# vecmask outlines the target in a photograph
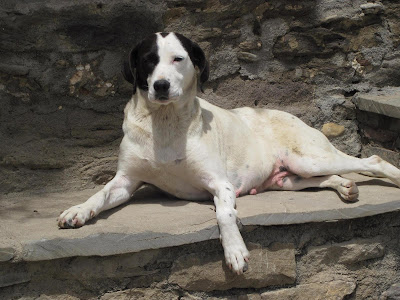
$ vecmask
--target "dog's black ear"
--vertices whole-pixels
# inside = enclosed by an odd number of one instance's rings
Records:
[[[203,88],[203,84],[208,80],[209,76],[209,65],[207,60],[203,51],[197,43],[193,42],[192,41],[193,61],[194,65],[198,67],[200,71],[200,89],[203,93],[204,92]]]
[[[133,86],[133,94],[137,93],[136,92],[137,83],[136,82],[137,78],[136,74],[137,58],[137,54],[139,45],[132,49],[129,54],[128,59],[123,63],[122,74],[126,81],[130,82]]]
[[[209,66],[204,53],[203,51],[197,43],[193,42],[181,34],[177,33],[175,33],[175,34],[180,41],[183,47],[185,48],[189,55],[194,65],[198,67],[200,72],[200,88],[203,93],[203,84],[208,80],[209,76]]]

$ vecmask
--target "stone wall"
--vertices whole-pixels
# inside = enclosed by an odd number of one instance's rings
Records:
[[[296,114],[307,123],[327,133],[338,148],[352,155],[361,155],[365,129],[359,127],[356,110],[350,99],[358,92],[368,92],[373,86],[400,86],[400,5],[397,1],[331,0],[282,1],[242,0],[229,1],[221,0],[106,1],[26,0],[3,0],[0,5],[0,141],[0,184],[2,192],[31,191],[59,191],[89,187],[107,182],[115,172],[124,106],[131,95],[131,86],[123,81],[120,71],[121,62],[131,48],[146,35],[158,31],[178,31],[198,42],[204,49],[210,62],[211,72],[203,97],[225,108],[243,106],[277,108]],[[398,151],[400,145],[396,144],[391,150]]]
[[[25,262],[0,262],[0,299],[43,299],[66,300],[89,299],[118,299],[122,300],[135,299],[151,299],[158,300],[173,299],[190,300],[213,299],[245,300],[274,299],[319,299],[323,300],[344,299],[400,299],[399,275],[400,251],[398,246],[400,242],[400,212],[395,212],[366,218],[323,223],[262,227],[245,227],[242,233],[251,253],[249,268],[243,275],[236,276],[225,266],[221,244],[215,240],[168,248],[150,250],[122,255],[101,257],[74,257],[49,261]]]

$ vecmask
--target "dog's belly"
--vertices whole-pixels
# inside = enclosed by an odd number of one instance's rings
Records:
[[[249,194],[252,189],[256,187],[262,186],[263,182],[268,178],[269,171],[269,167],[262,166],[262,163],[250,166],[249,164],[245,164],[244,168],[240,168],[235,170],[231,170],[228,174],[229,181],[231,182],[234,187],[237,196],[245,195]]]

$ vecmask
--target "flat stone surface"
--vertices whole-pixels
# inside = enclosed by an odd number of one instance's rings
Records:
[[[0,203],[0,249],[13,248],[14,260],[37,261],[76,256],[105,256],[180,245],[220,238],[212,202],[193,202],[169,198],[148,187],[138,191],[132,200],[126,204],[101,214],[82,228],[66,230],[58,229],[56,219],[61,211],[84,201],[100,188],[95,189],[54,194],[22,195],[10,194],[1,198]],[[271,191],[252,196],[244,196],[236,200],[239,217],[244,225],[276,225],[326,221],[364,217],[400,209],[400,190],[386,180],[373,178],[355,174],[345,176],[357,180],[360,193],[359,201],[354,203],[343,202],[335,191],[318,189],[294,192]]]
[[[360,93],[356,94],[353,100],[358,109],[365,111],[381,114],[391,117],[400,118],[400,87],[387,87],[380,89],[373,89],[367,93]]]

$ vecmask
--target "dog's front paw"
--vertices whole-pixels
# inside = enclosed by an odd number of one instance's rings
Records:
[[[247,271],[248,267],[249,256],[250,256],[249,252],[246,247],[243,241],[238,241],[236,242],[228,244],[230,245],[225,245],[224,250],[225,257],[226,263],[231,270],[239,275]]]
[[[81,204],[82,205],[77,205],[70,208],[64,211],[57,219],[59,227],[64,229],[73,228],[77,228],[82,226],[86,223],[85,222],[94,217],[94,212],[83,205]]]

